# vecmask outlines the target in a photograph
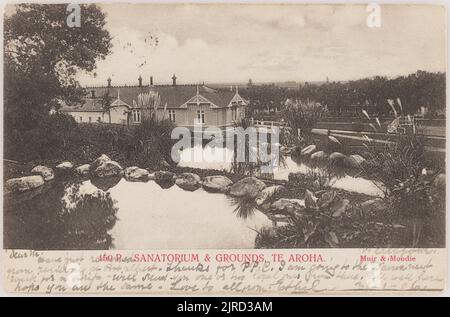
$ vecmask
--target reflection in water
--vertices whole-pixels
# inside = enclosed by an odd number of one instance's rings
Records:
[[[226,195],[218,193],[209,193],[200,188],[193,192],[183,190],[176,185],[168,189],[163,189],[154,182],[143,183],[129,182],[123,179],[119,184],[110,190],[111,196],[117,203],[119,220],[110,232],[114,240],[114,247],[120,249],[193,249],[216,248],[220,249],[233,248],[255,248],[256,230],[271,223],[267,217],[257,210],[245,219],[237,217]]]
[[[55,182],[53,187],[46,192],[35,196],[31,199],[19,201],[5,200],[4,225],[4,248],[49,250],[56,249],[144,249],[255,248],[256,230],[271,224],[270,220],[258,210],[241,208],[237,216],[233,211],[233,207],[226,195],[208,193],[202,189],[193,192],[185,191],[177,186],[165,190],[153,181],[147,183],[129,182],[122,178],[119,183],[106,192],[98,189],[89,181],[62,184]]]
[[[159,181],[155,181],[156,184],[162,189],[168,189],[172,187],[173,185],[174,187],[175,181],[173,180],[163,180]]]
[[[121,177],[119,176],[111,176],[113,177],[96,178],[92,178],[91,181],[92,185],[106,192],[107,191],[111,188],[117,185],[121,179]]]
[[[281,164],[277,167],[275,167],[272,175],[264,175],[264,177],[271,178],[278,180],[287,180],[290,173],[300,173],[307,174],[313,169],[323,170],[325,172],[330,173],[332,177],[331,181],[332,187],[360,193],[372,196],[383,196],[383,192],[370,180],[358,176],[356,171],[339,168],[334,168],[330,171],[325,171],[326,167],[323,165],[316,165],[314,166],[309,163],[287,156],[280,159]],[[208,146],[204,147],[199,146],[182,150],[180,154],[181,159],[179,165],[182,166],[195,168],[224,170],[229,171],[232,167],[233,150],[226,148],[212,148]],[[229,160],[219,160],[226,157]],[[202,162],[202,149],[204,152]],[[193,160],[194,157],[200,160]]]
[[[112,239],[108,232],[115,224],[117,210],[110,195],[92,186],[89,181],[82,183],[74,183],[68,184],[56,183],[48,190],[28,200],[17,201],[13,198],[4,201],[4,248],[45,250],[60,249],[109,249],[112,245]]]
[[[256,205],[255,200],[254,198],[246,197],[229,197],[229,202],[230,200],[231,205],[235,207],[233,211],[236,215],[238,217],[244,219],[246,219],[251,216],[256,212]]]

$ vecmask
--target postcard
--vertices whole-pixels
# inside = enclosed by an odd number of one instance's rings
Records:
[[[446,105],[447,27],[446,6],[433,4],[217,4],[96,3],[28,3],[7,3],[3,9],[3,234],[2,271],[3,289],[10,294],[117,294],[207,296],[273,296],[377,294],[439,294],[446,289],[447,273],[446,222]],[[186,303],[180,310],[194,309]]]

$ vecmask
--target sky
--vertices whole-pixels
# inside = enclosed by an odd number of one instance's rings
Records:
[[[421,70],[432,71],[446,71],[446,20],[444,6],[382,5],[380,12],[380,27],[368,27],[367,22],[368,13],[365,5],[206,5],[100,4],[107,16],[107,28],[114,39],[112,52],[105,60],[99,61],[95,74],[80,74],[79,79],[82,85],[105,85],[108,77],[112,78],[112,85],[136,85],[140,75],[146,85],[152,75],[156,84],[169,84],[174,73],[177,77],[177,84],[247,82],[250,77],[254,82],[312,81],[335,80],[349,80],[379,75],[393,77]]]

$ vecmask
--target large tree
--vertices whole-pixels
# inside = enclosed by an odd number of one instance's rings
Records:
[[[55,100],[64,100],[68,102],[79,100],[82,90],[76,79],[77,72],[82,71],[90,72],[94,70],[98,59],[104,59],[111,49],[111,36],[105,28],[105,15],[98,6],[92,4],[86,5],[80,5],[80,26],[68,27],[67,18],[70,13],[67,9],[67,4],[20,4],[14,6],[12,14],[4,18],[4,111],[6,132],[10,129],[28,130],[33,128],[44,116],[48,115],[50,108],[55,105]]]

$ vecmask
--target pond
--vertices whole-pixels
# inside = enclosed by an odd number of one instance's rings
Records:
[[[233,150],[225,147],[211,147],[207,145],[206,147],[199,146],[185,149],[180,152],[180,159],[179,166],[186,167],[206,169],[212,169],[230,171],[232,164]],[[353,192],[374,196],[383,197],[383,193],[381,189],[375,185],[373,181],[354,175],[349,170],[334,170],[334,176],[330,182],[332,187],[342,189]],[[278,167],[274,169],[273,174],[271,178],[278,180],[287,180],[290,173],[301,173],[306,174],[312,170],[325,171],[324,167],[316,166],[314,167],[305,162],[298,160],[294,161],[290,156],[286,156],[281,159]]]
[[[193,192],[185,191],[175,185],[169,188],[164,189],[154,182],[129,182],[124,179],[118,179],[110,183],[102,182],[93,184],[90,180],[79,182],[55,183],[47,190],[33,197],[18,201],[5,200],[4,229],[4,248],[45,249],[212,249],[255,248],[256,231],[265,226],[269,226],[273,223],[262,213],[254,208],[250,214],[239,214],[239,204],[223,194],[206,192],[201,188]]]

